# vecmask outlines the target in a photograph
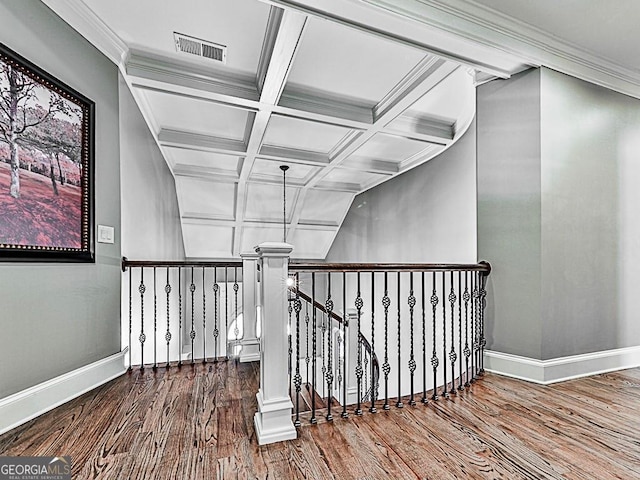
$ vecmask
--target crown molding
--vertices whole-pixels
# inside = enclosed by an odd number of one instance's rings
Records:
[[[574,44],[565,41],[531,25],[486,7],[473,0],[361,0],[366,3],[386,11],[449,33],[482,46],[487,47],[521,58],[523,62],[536,66],[545,66],[631,96],[640,98],[640,73],[635,72]]]
[[[128,49],[126,45],[85,3],[80,0],[41,0],[42,2],[105,55],[108,58],[119,67],[123,66],[128,54]]]

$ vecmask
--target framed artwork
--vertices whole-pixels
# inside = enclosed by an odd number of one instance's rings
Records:
[[[94,176],[94,103],[87,98],[0,43],[0,261],[63,261],[94,262],[93,182]]]

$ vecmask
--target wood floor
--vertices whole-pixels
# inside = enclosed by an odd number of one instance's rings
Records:
[[[432,479],[506,478],[629,479],[640,478],[640,368],[605,374],[546,387],[488,374],[469,390],[452,399],[356,417],[300,428],[298,440],[258,447],[253,426],[258,373],[257,364],[220,363],[129,373],[0,437],[0,456],[35,455],[72,455],[75,479],[96,478],[117,479],[286,478],[349,479],[425,478]]]

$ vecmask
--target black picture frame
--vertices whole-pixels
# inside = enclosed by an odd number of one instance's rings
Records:
[[[85,262],[95,262],[94,187],[95,127],[95,102],[78,92],[0,42],[0,261]]]

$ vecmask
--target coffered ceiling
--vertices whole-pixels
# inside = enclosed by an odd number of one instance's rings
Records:
[[[544,55],[532,55],[531,46],[514,34],[510,41],[504,40],[520,21],[508,15],[527,10],[526,0],[515,13],[504,2],[459,0],[192,0],[185,2],[149,0],[42,0],[119,66],[175,178],[186,252],[190,258],[229,258],[253,249],[258,242],[282,240],[283,191],[281,165],[288,165],[286,197],[286,240],[294,245],[294,258],[324,259],[355,195],[433,158],[454,143],[470,125],[475,112],[475,84],[494,78],[505,78],[532,65],[546,64]],[[175,50],[174,32],[226,46],[226,64]],[[508,25],[492,29],[496,15]]]

